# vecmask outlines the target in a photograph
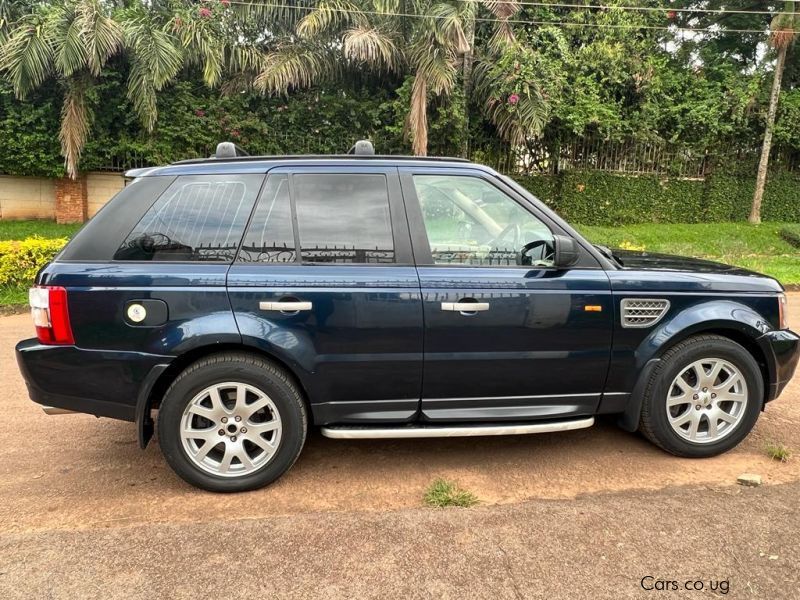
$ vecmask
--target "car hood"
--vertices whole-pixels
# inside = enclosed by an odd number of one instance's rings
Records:
[[[613,249],[613,255],[622,263],[623,269],[640,270],[652,270],[675,271],[702,273],[713,273],[750,276],[767,277],[767,276],[742,268],[703,259],[664,254],[641,252],[618,249]]]

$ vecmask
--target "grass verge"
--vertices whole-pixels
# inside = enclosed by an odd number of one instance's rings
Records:
[[[475,495],[468,491],[461,489],[453,482],[438,477],[427,489],[424,496],[424,501],[427,506],[436,508],[453,507],[462,507],[467,508],[478,504],[479,500]]]
[[[58,224],[53,221],[41,220],[22,220],[18,221],[8,220],[0,220],[0,240],[20,240],[35,236],[46,238],[55,238],[70,237],[75,234],[82,224]]]

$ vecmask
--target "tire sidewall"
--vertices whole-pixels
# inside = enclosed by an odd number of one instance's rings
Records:
[[[232,360],[210,365],[206,365],[175,382],[165,395],[158,416],[158,433],[159,443],[166,459],[179,476],[189,483],[210,491],[225,492],[245,491],[265,486],[279,477],[292,466],[304,445],[306,422],[302,402],[297,396],[297,392],[278,377],[271,377],[268,371],[250,364]],[[243,382],[259,389],[268,395],[275,405],[280,416],[282,425],[281,440],[278,450],[268,463],[255,472],[241,477],[222,477],[206,472],[194,464],[188,456],[181,440],[180,428],[186,406],[203,389],[214,384],[225,382]]]
[[[680,352],[672,356],[665,361],[656,378],[649,401],[651,418],[654,426],[653,430],[665,448],[681,456],[694,457],[708,457],[720,454],[738,445],[751,431],[757,420],[763,403],[764,389],[762,376],[759,366],[747,350],[735,343],[724,339],[705,340],[684,352]],[[683,438],[674,431],[667,418],[666,399],[671,385],[677,375],[693,362],[709,358],[716,358],[728,361],[740,371],[746,382],[748,393],[748,398],[744,416],[736,425],[733,431],[717,442],[706,444],[693,443]]]

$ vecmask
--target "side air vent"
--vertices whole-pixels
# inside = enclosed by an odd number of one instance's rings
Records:
[[[665,299],[626,298],[621,301],[621,318],[622,326],[626,328],[638,328],[649,327],[657,323],[666,313],[671,303]]]

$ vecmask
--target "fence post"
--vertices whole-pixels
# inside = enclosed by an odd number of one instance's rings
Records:
[[[81,223],[87,221],[88,207],[88,195],[86,177],[84,174],[80,174],[77,179],[72,179],[68,177],[60,178],[55,181],[55,214],[56,222],[60,224],[67,223]]]

